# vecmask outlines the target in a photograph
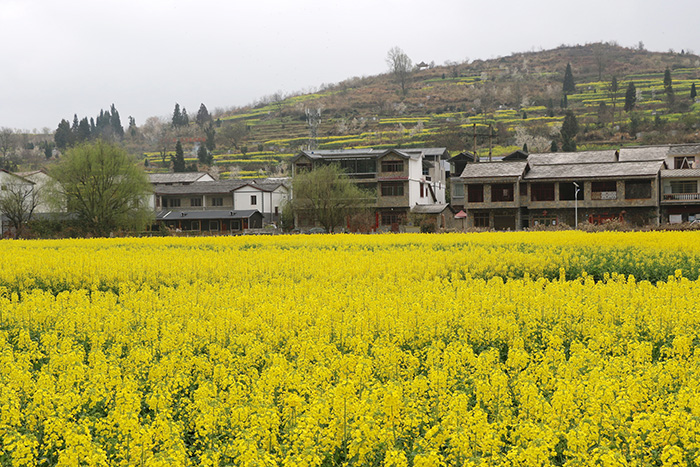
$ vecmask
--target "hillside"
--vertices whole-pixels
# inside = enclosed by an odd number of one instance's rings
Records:
[[[494,156],[509,153],[526,145],[531,152],[549,151],[553,140],[560,144],[559,130],[567,109],[575,113],[579,128],[576,140],[579,149],[611,147],[629,144],[679,143],[700,140],[700,104],[691,101],[690,90],[693,83],[700,84],[700,57],[683,51],[662,53],[621,47],[607,42],[577,46],[562,46],[553,50],[519,53],[504,57],[416,69],[410,75],[405,96],[391,74],[352,78],[337,84],[326,86],[312,93],[283,96],[278,93],[261,99],[254,105],[214,114],[216,134],[213,171],[224,177],[246,177],[286,173],[286,162],[299,150],[308,147],[310,136],[306,110],[321,111],[316,143],[319,148],[446,146],[452,153],[476,149],[480,156],[488,156],[490,142]],[[188,164],[196,162],[196,147],[204,137],[204,131],[194,123],[175,130],[166,122],[151,118],[134,132],[128,132],[124,142],[131,152],[144,155],[148,171],[168,171],[176,139],[184,140]],[[563,102],[562,84],[567,63],[571,64],[576,90]],[[630,112],[623,111],[627,86],[631,81],[636,87],[636,107]],[[664,72],[668,68],[671,72],[674,101],[670,103],[664,91]],[[619,84],[616,94],[610,91],[613,75]]]
[[[558,132],[566,110],[562,106],[562,83],[567,62],[571,64],[577,91],[567,97],[568,106],[576,115],[580,130],[577,139],[579,148],[606,147],[630,144],[697,141],[700,118],[700,105],[690,100],[690,87],[695,82],[700,83],[700,57],[692,54],[652,52],[599,43],[537,52],[527,52],[490,60],[430,67],[412,73],[405,97],[390,74],[360,78],[352,78],[314,93],[281,98],[273,96],[253,106],[218,116],[219,134],[224,135],[228,126],[244,123],[247,133],[238,150],[214,156],[224,173],[233,165],[245,176],[246,170],[271,169],[275,162],[281,162],[308,145],[310,133],[305,109],[322,109],[316,140],[319,148],[334,148],[439,145],[456,152],[474,147],[473,133],[476,126],[476,148],[481,156],[488,154],[488,124],[493,128],[492,155],[504,154],[528,144],[529,151],[548,151]],[[663,81],[666,68],[671,71],[675,102],[670,106],[665,99]],[[636,86],[636,108],[631,112],[624,112],[625,93],[630,82]],[[612,75],[619,81],[617,94],[610,92]],[[219,147],[227,147],[225,138],[221,138]],[[613,96],[616,102],[613,127]]]

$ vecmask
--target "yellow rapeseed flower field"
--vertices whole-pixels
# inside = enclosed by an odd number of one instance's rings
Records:
[[[255,237],[110,239],[0,242],[0,465],[15,466],[459,466],[700,465],[700,235],[690,232],[604,233],[536,232],[528,233],[352,235]]]

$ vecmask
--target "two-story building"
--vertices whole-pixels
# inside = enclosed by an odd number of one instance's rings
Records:
[[[446,160],[450,157],[446,148],[411,148],[409,149],[364,149],[303,151],[292,159],[292,171],[293,175],[305,170],[309,170],[324,164],[338,164],[357,185],[372,194],[375,201],[371,205],[375,216],[375,229],[395,229],[400,224],[405,222],[410,212],[424,212],[427,206],[446,207]],[[415,209],[418,205],[425,207]]]
[[[681,220],[692,220],[700,206],[699,195],[684,195],[683,191],[696,193],[700,175],[691,168],[667,169],[672,162],[681,167],[691,166],[700,155],[699,146],[677,145],[671,146],[636,147],[605,151],[588,151],[573,153],[515,154],[497,162],[480,162],[466,163],[460,176],[452,178],[452,202],[463,207],[466,214],[466,226],[510,230],[563,223],[571,226],[584,222],[599,222],[610,219],[620,219],[635,225],[656,224],[669,221],[669,215],[684,216]]]
[[[154,208],[156,212],[156,222],[176,230],[198,232],[216,232],[227,233],[262,227],[266,223],[278,223],[282,204],[288,200],[288,188],[284,179],[266,180],[211,180],[186,183],[160,183],[154,185]]]

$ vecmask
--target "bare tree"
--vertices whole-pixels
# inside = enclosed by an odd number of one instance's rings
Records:
[[[20,180],[2,184],[0,192],[0,214],[7,218],[11,226],[14,239],[19,237],[26,223],[30,221],[35,209],[40,203],[40,193],[38,188],[30,182]]]
[[[220,146],[228,148],[230,152],[232,148],[238,149],[240,145],[245,139],[248,133],[248,128],[244,121],[238,120],[231,124],[223,124],[221,128],[217,133],[217,138],[218,136]]]
[[[386,60],[391,72],[401,87],[402,93],[404,96],[406,93],[406,87],[412,68],[412,61],[400,47],[394,47],[388,51]]]
[[[305,108],[305,111],[307,119],[307,123],[309,127],[310,131],[310,137],[308,147],[309,150],[313,150],[317,148],[317,140],[318,128],[321,122],[321,118],[322,108],[320,107],[316,109]]]
[[[18,141],[18,136],[11,128],[3,127],[0,130],[0,167],[8,170],[12,170],[14,165],[12,158],[17,147]]]

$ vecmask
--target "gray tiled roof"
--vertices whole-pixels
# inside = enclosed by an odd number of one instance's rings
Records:
[[[312,151],[302,151],[295,159],[301,155],[305,155],[310,158],[315,160],[322,159],[368,158],[377,158],[390,151],[398,153],[408,158],[417,159],[422,155],[427,156],[432,156],[437,157],[445,155],[447,158],[447,150],[444,148],[423,148],[389,149],[375,149],[371,148],[357,149],[314,150]]]
[[[209,174],[202,172],[182,172],[178,173],[157,173],[149,174],[149,181],[154,184],[171,183],[193,183],[203,177],[209,176]]]
[[[461,176],[464,179],[481,179],[505,177],[517,177],[522,176],[528,163],[525,161],[520,161],[504,162],[501,161],[497,162],[489,162],[473,163],[467,164]]]
[[[218,181],[206,181],[185,185],[155,185],[154,190],[155,194],[168,195],[206,194],[222,194],[229,193],[237,188],[245,185],[248,183],[242,180],[222,180]]]
[[[640,162],[587,163],[573,164],[532,165],[530,170],[523,178],[526,180],[580,179],[599,178],[619,178],[652,177],[658,174],[663,165],[663,161],[644,161]]]
[[[449,207],[447,204],[430,204],[428,205],[416,205],[411,208],[411,212],[422,214],[439,214]]]
[[[700,178],[700,169],[662,169],[661,172],[661,178]]]
[[[670,147],[669,155],[674,156],[679,156],[695,154],[700,154],[700,145],[675,145]]]

